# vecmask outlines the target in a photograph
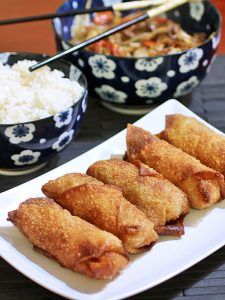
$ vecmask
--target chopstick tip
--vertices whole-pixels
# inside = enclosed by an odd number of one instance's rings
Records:
[[[29,67],[29,71],[32,72],[40,68],[41,66],[42,68],[42,66],[41,62],[39,62]]]
[[[29,66],[29,71],[31,72],[35,71],[34,70],[32,65],[30,68]]]

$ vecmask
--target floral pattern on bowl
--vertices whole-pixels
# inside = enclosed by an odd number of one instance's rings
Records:
[[[58,152],[65,148],[71,141],[73,137],[74,131],[72,128],[69,132],[67,131],[63,132],[59,137],[57,141],[52,145],[52,149],[54,149]]]
[[[59,69],[64,72],[65,77],[76,80],[84,87],[85,91],[80,100],[70,107],[52,116],[39,120],[26,123],[12,124],[0,124],[0,168],[9,170],[24,169],[47,162],[49,160],[68,145],[77,134],[80,127],[87,104],[87,90],[86,80],[81,71],[73,65],[67,62],[60,61],[50,66],[53,68]],[[26,59],[36,60],[38,61],[43,59],[44,55],[24,53],[8,53],[5,55],[0,53],[0,57],[4,58],[4,64],[12,65],[19,60]]]
[[[18,144],[22,142],[27,142],[32,140],[33,138],[33,132],[35,132],[35,125],[33,124],[17,124],[19,125],[10,126],[5,129],[5,136],[9,138],[9,142],[12,144]]]
[[[184,96],[195,88],[207,74],[211,68],[205,62],[211,62],[216,52],[220,40],[221,24],[221,18],[219,13],[210,1],[198,1],[193,3],[188,3],[172,11],[167,13],[167,17],[181,24],[182,28],[188,32],[205,32],[209,38],[199,47],[179,53],[156,57],[124,58],[99,54],[84,49],[67,57],[68,60],[79,66],[86,75],[90,85],[90,91],[103,101],[131,106],[136,105],[144,105],[150,103],[162,102],[176,95]],[[53,20],[53,24],[58,50],[61,51],[67,49],[72,46],[69,41],[72,38],[71,33],[71,27],[76,25],[76,20],[72,16],[67,18]],[[76,0],[68,0],[57,10],[60,12],[67,11],[75,6],[80,9],[85,7],[87,0],[82,1]],[[92,7],[111,5],[114,1],[106,0],[93,0],[91,4]],[[116,2],[121,2],[121,0],[117,0]]]
[[[178,85],[176,91],[174,95],[174,97],[178,97],[178,98],[187,94],[194,88],[199,84],[199,81],[197,77],[195,76],[193,76],[188,79],[188,80],[183,82]]]
[[[205,11],[205,7],[203,3],[201,2],[203,1],[195,1],[197,2],[190,3],[190,14],[191,18],[192,18],[197,21],[201,21],[201,20],[203,16]]]
[[[197,49],[192,49],[186,52],[185,54],[181,55],[179,59],[178,58],[178,63],[180,67],[179,69],[180,73],[187,73],[198,68],[200,61],[203,56],[204,51],[200,48],[195,48]]]
[[[136,63],[135,64],[135,68],[140,71],[143,71],[152,72],[156,70],[160,64],[162,64],[164,59],[161,57],[157,57],[159,58],[154,58],[150,60],[148,59],[137,59]]]
[[[115,78],[115,74],[114,70],[116,69],[116,65],[113,60],[109,59],[108,59],[103,55],[96,54],[96,55],[90,57],[88,61],[90,66],[91,66],[92,72],[93,75],[98,78],[112,79]],[[79,64],[79,61],[78,62]]]
[[[103,85],[99,88],[96,88],[95,90],[99,96],[103,99],[108,102],[123,103],[125,103],[127,96],[124,92],[120,91],[119,91],[108,85]]]
[[[72,119],[72,116],[73,110],[70,106],[70,108],[55,115],[54,116],[53,118],[55,122],[55,126],[59,128],[61,128],[63,126],[70,124],[70,123]]]
[[[135,84],[136,90],[136,94],[140,97],[144,97],[155,98],[161,95],[168,87],[166,83],[162,82],[161,78],[156,77],[152,77],[146,80],[138,80]]]
[[[38,160],[41,154],[41,152],[34,152],[31,150],[25,150],[21,152],[22,153],[12,155],[11,158],[16,166],[22,166],[27,165],[34,164],[39,161]]]

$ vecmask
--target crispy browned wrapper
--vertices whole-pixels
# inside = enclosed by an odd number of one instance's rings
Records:
[[[201,209],[212,206],[215,203],[222,199],[224,195],[224,178],[222,174],[200,163],[200,161],[165,141],[158,138],[147,131],[132,125],[128,125],[127,134],[127,154],[129,161],[139,160],[153,168],[185,192],[188,196],[190,204],[193,208]]]
[[[62,266],[72,270],[77,271],[95,279],[111,279],[127,265],[128,259],[126,252],[120,240],[110,233],[101,230],[89,223],[77,217],[71,215],[68,211],[63,209],[51,199],[45,198],[34,198],[27,200],[19,205],[18,209],[8,213],[8,220],[12,222],[30,241],[35,246],[34,248],[49,257],[53,258]]]
[[[147,215],[147,216],[156,226],[160,226],[164,225],[168,222],[175,220],[181,215],[186,215],[189,211],[189,206],[186,195],[179,189],[154,170],[139,162],[136,162],[136,165],[117,159],[110,159],[96,162],[88,168],[87,173],[92,176],[105,183],[116,185],[122,189],[123,194],[127,200],[134,204]]]
[[[149,249],[154,242],[158,239],[158,236],[154,229],[154,225],[143,212],[126,200],[123,196],[121,190],[114,186],[108,185],[84,184],[79,186],[69,189],[56,198],[53,199],[64,208],[70,211],[71,213],[80,217],[102,229],[112,233],[121,239],[126,250],[130,253],[138,253]]]
[[[42,186],[42,192],[48,197],[52,199],[55,199],[65,191],[73,187],[81,185],[90,183],[93,184],[103,185],[103,183],[90,176],[84,175],[86,174],[76,173],[69,173],[55,179],[56,180],[51,180],[47,183]]]
[[[185,233],[184,228],[184,216],[182,216],[177,219],[178,220],[172,221],[168,223],[164,226],[160,226],[155,228],[156,232],[161,236],[161,235],[165,235],[165,236],[173,234],[173,236],[181,236]]]
[[[178,114],[172,115],[166,115],[166,126],[164,132],[160,133],[160,138],[162,138],[170,143],[175,146],[180,148],[184,151],[200,160],[205,165],[212,168],[225,175],[225,137],[208,128],[208,127],[194,118]]]

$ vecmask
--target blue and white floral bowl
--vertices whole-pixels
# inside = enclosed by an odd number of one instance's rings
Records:
[[[190,33],[199,32],[205,32],[209,38],[199,47],[184,52],[150,58],[151,57],[135,58],[122,58],[113,56],[101,55],[84,49],[74,53],[66,58],[79,66],[85,73],[90,84],[89,89],[93,93],[106,103],[117,104],[117,106],[127,105],[125,106],[145,105],[162,102],[170,98],[178,98],[191,92],[208,73],[215,58],[215,54],[220,40],[221,24],[221,18],[219,13],[215,7],[208,1],[200,1],[187,4],[173,11],[169,12],[166,16],[178,23],[180,23],[183,29]],[[61,18],[54,19],[53,24],[58,50],[61,51],[72,46],[69,41],[71,38],[71,28],[74,24],[73,17]],[[77,8],[84,8],[86,4],[87,0],[67,0],[57,11],[62,12]],[[116,2],[121,2],[121,0],[92,0],[92,7],[101,6],[107,6]]]
[[[57,69],[63,72],[66,78],[77,81],[84,87],[85,91],[80,100],[71,107],[67,108],[53,116],[31,122],[15,124],[0,124],[0,174],[6,174],[13,175],[13,172],[21,171],[23,173],[27,173],[31,170],[37,169],[45,164],[55,155],[65,148],[77,134],[86,109],[87,101],[87,86],[85,77],[79,69],[69,62],[63,61],[59,61],[51,65],[51,69]],[[26,59],[40,61],[46,56],[41,54],[19,53],[0,53],[0,61],[4,64],[12,65],[18,61]]]

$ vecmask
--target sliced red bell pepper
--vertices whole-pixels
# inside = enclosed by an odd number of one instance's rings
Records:
[[[151,48],[152,47],[156,44],[156,42],[151,40],[147,41],[146,39],[146,41],[142,41],[142,43],[143,45]]]
[[[109,49],[112,55],[119,56],[120,54],[120,52],[118,44],[113,44],[109,43],[108,46]]]

